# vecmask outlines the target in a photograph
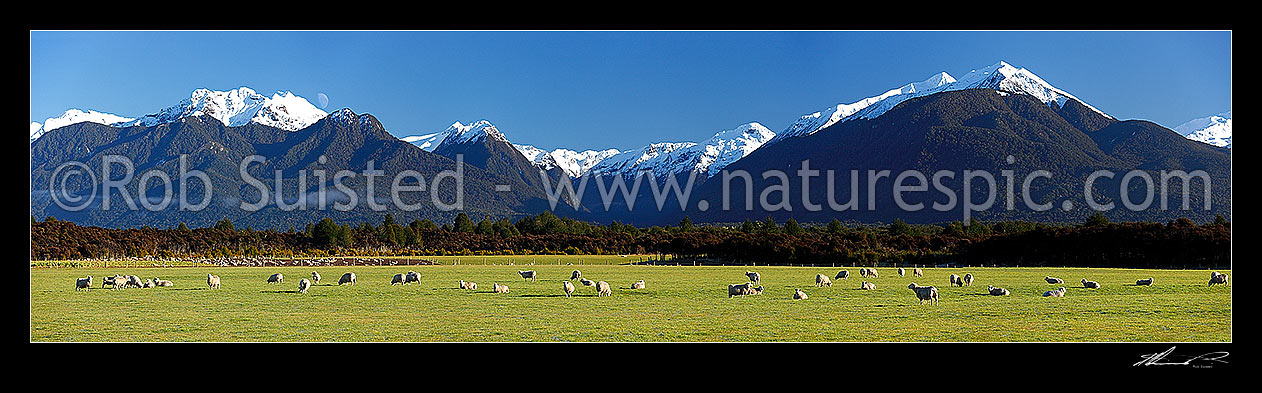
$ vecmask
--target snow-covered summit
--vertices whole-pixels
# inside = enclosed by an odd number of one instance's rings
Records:
[[[1216,115],[1194,119],[1174,128],[1173,130],[1189,139],[1194,140],[1221,147],[1231,148],[1232,129],[1231,128],[1231,111]]]
[[[89,110],[69,109],[61,115],[53,118],[49,118],[42,123],[36,122],[31,122],[31,127],[30,142],[33,143],[46,132],[51,130],[70,125],[85,122],[89,122],[106,125],[112,125],[118,123],[129,122],[135,119]]]
[[[632,177],[641,171],[648,170],[656,176],[694,172],[698,173],[703,178],[712,176],[728,165],[746,156],[775,137],[775,133],[758,123],[750,122],[729,130],[720,131],[708,140],[700,143],[692,142],[672,142],[654,143],[642,148],[627,151],[605,159],[590,170],[599,174],[615,174],[627,177]]]
[[[286,91],[278,92],[269,97],[262,95],[247,87],[241,87],[226,91],[216,91],[205,89],[194,90],[190,97],[173,106],[165,108],[156,113],[147,115],[132,121],[119,124],[124,127],[133,125],[150,126],[173,122],[185,117],[203,115],[209,116],[218,120],[227,126],[234,127],[242,126],[252,122],[291,131],[302,129],[324,118],[328,114],[313,105],[305,99]]]
[[[485,119],[466,125],[459,122],[455,122],[440,134],[446,134],[445,138],[437,145],[440,146],[450,144],[463,144],[468,142],[485,140],[500,141],[508,143],[507,138],[491,123]]]
[[[1004,93],[1027,94],[1049,105],[1062,106],[1069,99],[1073,99],[1111,120],[1113,117],[1093,107],[1072,95],[1049,84],[1033,73],[1023,68],[1018,68],[1002,61],[987,67],[973,70],[957,80],[946,72],[938,73],[920,82],[913,82],[896,89],[849,104],[839,104],[821,111],[803,116],[774,139],[772,143],[787,138],[812,134],[817,131],[837,123],[853,119],[871,119],[881,115],[908,99],[925,96],[941,92],[977,88],[993,89]]]
[[[621,153],[618,149],[576,151],[562,148],[546,151],[530,145],[514,144],[513,146],[535,165],[547,170],[558,167],[571,177],[578,177],[584,175],[593,167],[608,158]]]

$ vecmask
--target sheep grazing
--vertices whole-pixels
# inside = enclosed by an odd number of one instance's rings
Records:
[[[1099,289],[1101,285],[1097,282],[1091,281],[1087,281],[1085,278],[1081,280],[1082,285],[1086,288],[1093,289]]]
[[[963,284],[966,285],[971,286],[971,284],[974,280],[974,276],[970,273],[966,273],[966,274],[963,278]]]
[[[799,289],[795,289],[795,292],[793,296],[793,300],[804,300],[808,298],[808,296],[806,293]]]
[[[307,291],[311,285],[311,281],[305,278],[304,278],[299,281],[298,289],[299,293],[307,293]]]
[[[595,282],[584,278],[580,278],[579,282],[584,286],[595,286]]]
[[[875,268],[869,268],[868,271],[868,276],[872,278],[879,278],[879,274]]]
[[[404,284],[404,274],[402,273],[398,273],[394,275],[393,275],[391,279],[390,285],[400,285]]]
[[[909,284],[908,288],[914,291],[922,306],[925,300],[931,300],[936,305],[938,301],[938,292],[936,287],[931,286],[925,287],[917,286],[914,282]]]
[[[356,279],[356,275],[352,272],[347,272],[339,278],[338,285],[348,284],[354,286]]]
[[[89,290],[91,285],[92,277],[93,276],[89,276],[85,278],[77,278],[75,286],[75,291],[82,290]]]
[[[572,273],[570,280],[576,280],[580,278],[581,278],[582,274],[579,270],[574,270]]]
[[[898,269],[898,273],[900,277],[904,277],[905,276],[905,272],[904,268],[900,267]]]
[[[566,296],[567,297],[571,297],[575,289],[574,285],[569,281],[564,281],[563,284],[563,290]]]
[[[458,287],[460,289],[472,290],[476,289],[476,283],[472,282],[466,282],[462,280],[459,280]]]
[[[1049,284],[1062,284],[1065,282],[1061,279],[1049,276],[1046,276],[1044,280]]]
[[[729,284],[728,290],[729,298],[733,297],[738,295],[742,297],[751,293],[752,283],[748,283],[742,284]]]
[[[1043,296],[1046,297],[1062,297],[1066,294],[1066,290],[1063,286],[1058,289],[1044,292]]]
[[[763,292],[764,288],[763,286],[757,286],[759,287],[754,287],[749,289],[749,294],[752,295],[759,295]]]
[[[962,286],[963,286],[963,284],[962,280],[959,276],[955,274],[951,274],[949,277],[950,283],[951,285]]]
[[[216,289],[220,288],[220,278],[212,274],[208,274],[207,281],[208,287],[211,289]]]
[[[403,284],[405,285],[409,283],[416,282],[419,286],[419,274],[413,271],[409,271],[404,276]]]
[[[139,277],[134,275],[129,275],[125,284],[126,287],[144,288],[143,283]]]
[[[639,280],[631,285],[631,289],[644,289],[646,285],[645,281],[643,280]]]
[[[607,282],[603,281],[596,282],[597,296],[611,296],[611,287]]]
[[[816,279],[816,287],[820,287],[825,286],[831,287],[831,283],[830,279],[826,276],[821,274],[817,274]]]
[[[142,284],[142,288],[152,288],[156,286],[152,279],[148,279]]]
[[[749,279],[751,282],[756,283],[760,283],[760,274],[756,272],[751,272],[747,271],[745,274]]]
[[[278,283],[282,283],[283,281],[283,274],[279,273],[276,273],[272,275],[267,279],[267,283],[271,284]]]
[[[918,268],[914,268],[913,271],[913,275],[916,277],[921,277],[923,276],[923,272],[922,269]]]
[[[153,280],[156,286],[161,287],[169,287],[173,286],[173,282],[172,281],[159,279],[158,277],[154,277]]]
[[[995,296],[1006,296],[1010,294],[1008,290],[998,287],[988,286],[988,294]]]
[[[115,280],[120,276],[116,274],[115,276],[111,276],[103,278],[102,281],[102,288],[104,288],[108,285],[109,286],[114,286],[115,284]]]
[[[319,283],[321,279],[321,277],[318,272],[314,271],[310,274],[312,274],[312,279],[313,283]]]
[[[864,290],[875,290],[876,288],[874,283],[864,281],[861,285],[861,289]]]
[[[537,280],[537,276],[536,272],[532,270],[533,271],[518,271],[519,275],[521,275],[524,280],[538,281]]]
[[[509,293],[509,287],[495,283],[493,283],[493,292],[496,293]]]
[[[1211,286],[1215,284],[1228,285],[1228,274],[1221,274],[1217,272],[1212,272],[1211,275],[1208,286]]]
[[[1153,278],[1149,277],[1151,278],[1145,279],[1141,279],[1136,281],[1136,285],[1139,286],[1147,286],[1152,285],[1153,281]]]
[[[849,271],[843,270],[836,275],[834,279],[848,279],[849,275]]]

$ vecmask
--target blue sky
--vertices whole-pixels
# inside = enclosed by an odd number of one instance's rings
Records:
[[[944,71],[956,77],[1001,60],[1028,69],[1055,86],[1120,119],[1146,119],[1172,128],[1188,120],[1231,110],[1231,32],[794,32],[790,31],[644,32],[344,32],[51,32],[30,32],[30,120],[41,122],[70,108],[91,109],[135,118],[178,102],[199,87],[223,91],[245,85],[267,95],[285,89],[316,103],[317,92],[329,96],[328,112],[347,106],[358,113],[373,113],[396,137],[439,131],[456,121],[490,120],[515,143],[533,144],[542,148],[636,148],[655,141],[702,141],[717,132],[756,120],[777,133],[803,115],[840,103],[853,102]]]

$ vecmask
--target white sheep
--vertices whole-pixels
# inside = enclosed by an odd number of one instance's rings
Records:
[[[949,277],[950,283],[951,285],[962,286],[963,286],[962,280],[959,276],[955,274],[951,274]]]
[[[276,273],[272,275],[267,279],[267,283],[271,284],[278,283],[282,283],[283,281],[283,274],[279,273]]]
[[[1064,282],[1062,279],[1049,276],[1046,276],[1044,280],[1049,284],[1063,284]]]
[[[1081,280],[1082,285],[1086,288],[1095,289],[1099,289],[1101,285],[1097,282],[1091,281],[1089,281],[1085,279],[1085,278]]]
[[[307,293],[308,289],[311,285],[311,281],[305,278],[304,278],[299,281],[298,289],[299,293]]]
[[[532,271],[518,271],[519,275],[521,275],[524,280],[538,281],[537,280],[537,275],[535,271],[531,270]]]
[[[314,271],[310,274],[312,274],[312,279],[313,283],[319,283],[321,279],[321,277],[318,272]]]
[[[904,268],[900,267],[898,269],[898,273],[900,277],[904,277],[905,276],[905,272]]]
[[[922,269],[918,268],[914,268],[913,271],[913,275],[916,277],[921,277],[923,276],[923,272]]]
[[[143,283],[139,277],[134,275],[129,275],[125,284],[126,287],[144,288]]]
[[[879,278],[879,274],[875,268],[869,268],[868,271],[868,276],[874,278]]]
[[[849,272],[845,270],[841,270],[835,277],[835,279],[848,279],[849,275]]]
[[[404,284],[404,274],[402,273],[398,273],[394,275],[393,275],[391,279],[390,285],[396,285],[396,284],[400,285]]]
[[[574,270],[570,279],[571,280],[575,280],[579,279],[582,275],[582,273],[578,270]]]
[[[466,282],[462,280],[459,280],[458,284],[458,288],[461,289],[469,290],[476,289],[476,283],[470,282]]]
[[[750,293],[750,289],[752,288],[752,283],[748,283],[742,284],[729,284],[728,288],[729,298],[733,297],[738,295],[742,297]]]
[[[216,289],[220,288],[220,278],[212,274],[208,274],[207,283],[209,288]]]
[[[914,291],[922,306],[925,300],[931,300],[936,305],[938,301],[938,292],[936,288],[932,286],[924,287],[918,286],[914,282],[909,284],[908,288]]]
[[[580,278],[579,282],[584,286],[595,286],[595,282],[587,279],[585,278]]]
[[[861,289],[864,290],[875,290],[876,288],[875,284],[873,283],[864,281],[861,285]]]
[[[152,279],[148,279],[142,284],[142,288],[152,288],[156,286]]]
[[[760,274],[756,272],[752,272],[748,271],[745,274],[753,284],[754,282],[755,284],[760,283]]]
[[[1009,291],[1003,288],[991,286],[988,285],[988,294],[995,296],[1006,296],[1010,294]]]
[[[757,286],[759,287],[754,287],[749,289],[749,294],[752,295],[758,295],[762,293],[764,289],[764,286]]]
[[[974,276],[970,273],[966,273],[962,280],[963,284],[966,285],[971,286],[971,284],[974,280]]]
[[[1062,297],[1066,294],[1066,290],[1063,286],[1058,289],[1044,292],[1043,296],[1046,297]]]
[[[563,290],[566,296],[567,297],[571,297],[573,292],[575,291],[575,288],[573,284],[569,281],[564,281],[563,284]]]
[[[339,286],[344,284],[355,285],[356,275],[352,272],[347,272],[340,277],[338,283]]]
[[[1139,286],[1148,286],[1153,284],[1153,278],[1149,277],[1151,278],[1145,279],[1141,279],[1136,281],[1136,285]]]
[[[172,281],[159,279],[158,277],[154,277],[153,280],[156,286],[161,287],[169,287],[173,286],[173,282]]]
[[[816,287],[820,287],[825,286],[831,287],[831,283],[830,279],[826,276],[821,274],[817,274],[816,279]]]
[[[1210,278],[1208,286],[1211,286],[1215,284],[1228,285],[1228,274],[1221,274],[1215,271],[1211,273],[1211,278]]]
[[[508,286],[501,285],[497,283],[493,283],[493,292],[496,293],[509,293],[509,290],[510,291]]]
[[[644,280],[639,280],[631,285],[631,289],[643,289],[647,286]]]
[[[865,278],[868,276],[868,272],[867,268],[859,268],[859,272],[860,276]]]
[[[798,288],[795,288],[795,292],[793,296],[794,301],[795,300],[804,300],[808,298],[808,296],[805,292]]]
[[[419,274],[413,271],[409,271],[404,275],[404,279],[403,284],[405,285],[409,283],[415,282],[419,285],[420,281],[419,280]]]
[[[603,281],[596,282],[597,296],[611,296],[611,287],[607,282]]]
[[[77,278],[75,286],[75,291],[82,290],[89,290],[91,285],[92,280],[92,276],[89,276],[85,278]]]

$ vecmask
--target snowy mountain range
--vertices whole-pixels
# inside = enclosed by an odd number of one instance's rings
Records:
[[[987,67],[973,70],[958,80],[945,72],[938,73],[920,82],[909,83],[899,88],[889,90],[882,94],[847,104],[840,104],[802,117],[787,129],[779,134],[770,144],[789,138],[808,135],[837,123],[853,119],[869,119],[877,117],[909,99],[947,91],[981,88],[993,89],[1001,92],[1015,94],[1027,94],[1049,105],[1063,106],[1067,98],[1082,102],[1071,94],[1052,86],[1028,70],[1015,67],[1003,61]],[[1083,102],[1088,108],[1110,119],[1114,118]]]
[[[1189,139],[1220,147],[1231,148],[1232,129],[1231,122],[1231,110],[1224,113],[1192,120],[1173,128],[1173,130]]]
[[[269,97],[262,95],[247,87],[241,87],[227,91],[216,91],[205,89],[194,90],[190,97],[174,105],[137,119],[89,110],[70,109],[58,117],[48,119],[43,123],[31,122],[31,143],[48,131],[76,123],[89,122],[119,127],[148,126],[174,122],[184,117],[206,115],[218,120],[227,126],[235,127],[244,125],[252,122],[291,131],[303,129],[328,115],[305,99],[289,92],[278,92]]]

